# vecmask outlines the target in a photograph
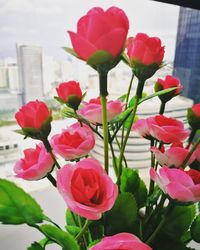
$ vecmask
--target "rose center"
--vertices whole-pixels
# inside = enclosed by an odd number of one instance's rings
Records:
[[[72,134],[68,133],[70,132],[66,132],[64,133],[63,133],[60,139],[60,143],[63,144],[70,146],[73,148],[77,148],[84,140],[79,134],[79,133],[76,132]]]
[[[196,184],[200,184],[200,171],[194,170],[195,169],[191,169],[185,172],[192,178],[192,179],[195,185]]]

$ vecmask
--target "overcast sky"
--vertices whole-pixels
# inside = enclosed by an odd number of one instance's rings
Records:
[[[91,8],[95,6],[100,6],[105,9],[114,5],[123,9],[126,13],[130,22],[130,28],[129,35],[133,36],[138,32],[144,32],[150,35],[160,37],[164,45],[166,45],[166,60],[173,59],[178,19],[179,7],[147,0],[92,0],[0,0],[0,58],[8,57],[10,56],[15,57],[15,43],[36,44],[42,46],[44,50],[44,55],[53,56],[64,59],[65,53],[59,48],[63,46],[71,46],[70,41],[66,32],[68,30],[76,31],[76,21]]]

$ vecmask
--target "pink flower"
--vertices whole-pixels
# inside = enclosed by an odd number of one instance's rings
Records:
[[[75,165],[69,164],[60,169],[57,174],[57,186],[59,191],[63,197],[66,202],[68,207],[74,212],[86,218],[93,220],[97,220],[101,218],[102,213],[111,209],[115,201],[118,194],[118,190],[117,185],[113,183],[112,179],[108,176],[97,160],[91,158],[87,158],[76,163]]]
[[[182,89],[182,85],[180,83],[179,79],[176,78],[172,76],[168,75],[167,75],[164,80],[159,78],[157,81],[155,85],[155,90],[156,92],[167,89],[174,87],[177,87],[177,89],[168,93],[164,94],[158,97],[162,100],[161,101],[167,102],[168,101],[180,93]]]
[[[24,158],[23,158],[16,162],[15,166],[14,167],[14,173],[15,171],[17,177],[27,180],[37,180],[41,179],[47,175],[48,173],[52,171],[54,162],[53,161],[51,156],[46,150],[43,144],[37,144],[35,149],[31,148],[24,150]]]
[[[89,100],[89,103],[85,102],[85,106],[77,111],[78,114],[82,116],[86,119],[92,123],[97,124],[102,124],[102,108],[99,96],[98,98]],[[108,122],[110,121],[116,116],[122,112],[124,105],[123,103],[118,100],[112,101],[112,100],[107,102],[107,116]]]
[[[200,129],[200,103],[196,104],[195,104],[190,108],[188,109],[187,116],[188,122],[192,128],[193,131],[195,131],[199,129]]]
[[[128,233],[120,233],[115,235],[106,237],[101,240],[102,241],[98,243],[89,250],[134,250],[132,249],[139,250],[152,250],[152,248],[147,245],[140,240],[139,238],[132,234]]]
[[[66,160],[72,160],[87,155],[95,145],[95,139],[94,134],[90,128],[86,125],[84,125],[81,127],[79,123],[75,123],[68,128],[63,130],[61,134],[57,134],[52,137],[51,142],[53,149],[55,153],[60,155],[61,156]]]
[[[165,193],[171,197],[171,198],[180,202],[195,202],[200,201],[200,177],[198,183],[195,183],[188,173],[180,169],[170,168],[169,168],[165,166],[159,170],[159,175],[152,167],[150,170],[150,175],[152,180],[154,180],[163,191]]]
[[[21,107],[21,108],[15,115],[17,122],[21,128],[28,128],[41,129],[41,128],[48,119],[50,119],[51,115],[51,113],[45,103],[41,101],[35,100],[37,101],[32,101]]]
[[[172,118],[169,118],[165,116],[161,115],[156,115],[158,116],[150,117],[145,119],[141,119],[136,122],[132,128],[134,132],[136,132],[141,136],[148,139],[154,138],[164,143],[178,143],[186,139],[189,133],[188,131],[184,129],[184,126],[182,122]]]
[[[194,153],[198,162],[200,162],[200,144],[195,151]]]
[[[131,37],[128,40],[127,53],[129,57],[131,64],[131,65],[138,64],[142,64],[146,66],[153,64],[157,64],[159,66],[162,62],[164,55],[164,46],[161,46],[161,42],[159,38],[157,37],[150,37],[146,34],[142,33],[138,33],[135,38]]]
[[[183,122],[177,120],[172,118],[168,118],[168,117],[161,115],[157,115],[159,116],[155,116],[155,123],[152,123],[150,126],[150,133],[152,136],[158,140],[163,142],[164,143],[178,143],[176,142],[182,141],[186,139],[189,133],[188,131],[184,129],[184,125]]]
[[[196,117],[200,117],[200,102],[199,104],[195,104],[192,106],[192,110],[196,116]]]
[[[82,93],[79,82],[73,81],[67,81],[69,82],[64,82],[60,84],[56,90],[60,99],[64,102],[66,103],[73,108],[74,106],[76,110],[81,101],[82,97]]]
[[[121,9],[116,7],[112,7],[105,11],[99,7],[95,7],[90,10],[87,14],[79,19],[77,26],[77,33],[69,31],[69,33],[71,39],[72,45],[75,51],[80,58],[86,61],[98,51],[104,51],[110,54],[115,59],[123,50],[126,39],[127,34],[129,27],[129,22],[127,17],[125,13]]]
[[[180,168],[182,164],[187,156],[189,152],[190,151],[186,149],[181,147],[172,147],[168,149],[164,152],[161,152],[158,148],[154,147],[151,147],[151,151],[154,153],[157,160],[161,166],[165,165],[169,167],[173,167]],[[195,159],[195,155],[193,154],[187,164],[188,165],[190,165]]]

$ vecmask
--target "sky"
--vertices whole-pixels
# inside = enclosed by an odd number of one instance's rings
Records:
[[[162,42],[165,46],[166,51],[165,60],[173,60],[176,38],[177,27],[178,21],[179,7],[167,4],[156,2],[149,0],[0,0],[0,59],[16,56],[15,45],[17,43],[41,45],[45,55],[52,56],[59,59],[64,59],[66,55],[64,51],[60,48],[64,46],[71,47],[71,44],[66,30],[76,31],[76,24],[79,18],[87,13],[90,8],[97,6],[107,9],[111,6],[117,6],[123,9],[126,13],[129,19],[130,25],[129,36],[133,36],[139,32],[144,32],[151,36],[157,36],[161,38]]]

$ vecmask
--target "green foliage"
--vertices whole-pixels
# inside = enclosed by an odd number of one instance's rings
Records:
[[[180,238],[183,234],[187,232],[194,219],[196,211],[194,204],[189,206],[176,206],[169,216],[168,215],[167,221],[165,225],[162,230],[165,234],[172,238]]]
[[[62,230],[54,226],[50,225],[43,225],[39,227],[41,228],[40,229],[45,235],[47,237],[58,244],[63,247],[63,250],[78,250],[80,249],[77,242],[76,241],[69,233],[65,232]]]
[[[144,206],[146,202],[147,198],[147,189],[144,183],[140,178],[137,170],[126,168],[124,168],[121,177],[121,181],[120,188],[121,192],[129,192],[133,194],[136,200],[138,208],[140,208]]]
[[[62,47],[66,52],[73,56],[77,57],[78,59],[78,56],[74,50],[73,48],[66,47]]]
[[[191,235],[193,240],[199,243],[200,243],[200,215],[198,215],[193,222],[191,228]]]
[[[24,223],[32,225],[43,222],[42,221],[44,216],[41,208],[31,196],[23,191],[22,189],[18,187],[13,183],[9,181],[4,179],[0,179],[0,221],[4,224],[24,224]]]
[[[66,223],[68,227],[69,225],[72,226],[77,226],[78,224],[78,222],[77,215],[73,213],[70,209],[67,209],[66,212]]]
[[[30,247],[27,248],[27,250],[44,250],[44,248],[37,242],[33,242],[35,243],[32,243]]]
[[[66,225],[66,227],[65,227],[68,232],[75,237],[80,231],[81,230],[80,227],[70,225]]]
[[[105,229],[105,235],[113,235],[122,232],[132,232],[134,223],[137,217],[137,206],[136,201],[132,194],[125,192],[127,193],[123,193],[119,194],[117,199],[112,209],[109,211],[105,213],[104,221]]]
[[[195,250],[195,249],[188,247],[178,239],[167,237],[169,236],[163,235],[161,236],[163,237],[161,237],[155,241],[153,246],[153,250]]]
[[[147,205],[152,205],[156,204],[156,203],[161,195],[162,195],[163,192],[162,191],[159,187],[160,186],[155,186],[153,194],[148,197],[147,200]]]

